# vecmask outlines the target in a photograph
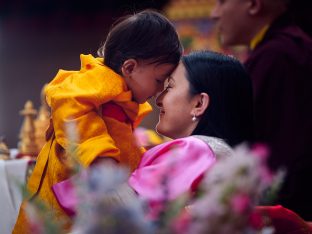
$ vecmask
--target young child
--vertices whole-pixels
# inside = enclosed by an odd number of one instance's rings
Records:
[[[111,159],[119,163],[127,165],[132,171],[136,168],[141,156],[141,151],[137,146],[134,139],[133,130],[139,123],[144,115],[152,109],[145,101],[162,90],[164,82],[178,64],[182,53],[182,48],[177,34],[172,24],[162,15],[153,11],[147,10],[124,18],[115,24],[110,31],[104,44],[99,50],[100,58],[95,58],[90,55],[81,55],[81,71],[68,71],[60,70],[56,76],[46,88],[47,102],[51,108],[52,118],[47,137],[47,142],[39,154],[34,171],[28,182],[28,188],[33,198],[38,197],[44,201],[55,214],[57,220],[64,220],[66,228],[70,226],[70,221],[57,202],[51,188],[55,184],[71,177],[71,170],[67,163],[67,147],[73,143],[77,146],[75,154],[82,165],[87,167],[95,161]],[[21,208],[13,233],[30,233],[30,228],[26,219],[24,201]],[[76,126],[79,139],[76,142],[70,142],[66,133],[66,125],[72,123]]]

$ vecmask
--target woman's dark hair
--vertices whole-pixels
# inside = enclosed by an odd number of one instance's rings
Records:
[[[176,65],[179,61],[183,50],[177,33],[174,27],[166,17],[152,10],[145,10],[133,15],[124,17],[120,19],[115,23],[110,31],[104,44],[98,51],[99,56],[104,57],[104,64],[112,69],[121,75],[121,67],[125,60],[130,59],[128,58],[147,60],[151,60],[151,63],[163,64],[167,63]]]
[[[186,69],[186,76],[190,84],[190,92],[192,96],[203,92],[209,94],[209,105],[200,120],[192,135],[205,135],[212,136],[224,139],[229,145],[234,146],[242,142],[252,140],[253,113],[252,96],[252,86],[251,81],[242,64],[235,58],[218,53],[206,51],[198,51],[182,57],[182,61]]]

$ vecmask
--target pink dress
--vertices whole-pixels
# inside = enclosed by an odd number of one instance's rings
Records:
[[[183,194],[187,194],[191,195],[197,188],[199,183],[203,177],[204,173],[216,162],[217,157],[231,154],[231,149],[221,140],[216,138],[201,136],[191,136],[178,139],[156,146],[145,153],[137,169],[132,174],[129,179],[129,184],[137,193],[140,197],[147,201],[151,209],[150,218],[156,217],[158,213],[163,209],[165,200],[174,200]]]

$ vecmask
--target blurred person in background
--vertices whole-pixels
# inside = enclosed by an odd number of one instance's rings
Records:
[[[312,220],[312,191],[307,187],[311,184],[312,172],[312,154],[309,146],[312,141],[312,45],[312,39],[293,22],[290,12],[290,0],[218,0],[212,12],[212,18],[217,21],[221,41],[225,46],[246,45],[250,46],[250,54],[245,64],[247,71],[250,75],[253,83],[254,94],[255,142],[262,142],[269,146],[271,153],[269,163],[272,169],[283,167],[287,170],[287,175],[278,196],[277,203],[295,211],[305,219]]]

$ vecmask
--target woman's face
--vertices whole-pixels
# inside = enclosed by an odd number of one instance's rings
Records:
[[[159,121],[156,126],[157,132],[161,134],[174,139],[184,137],[191,135],[197,124],[197,121],[192,121],[194,106],[194,101],[189,91],[190,89],[189,83],[186,77],[186,71],[183,63],[180,63],[168,80],[165,90],[156,98],[156,103],[160,110]]]

